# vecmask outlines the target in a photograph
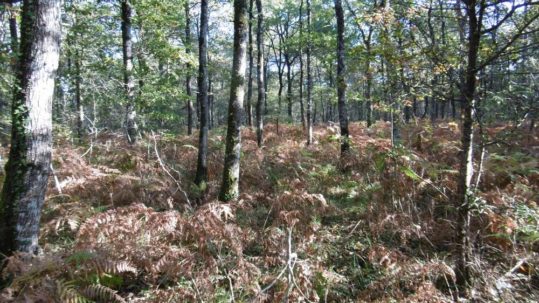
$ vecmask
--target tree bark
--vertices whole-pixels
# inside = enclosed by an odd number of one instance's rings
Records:
[[[306,52],[307,58],[307,145],[311,145],[313,141],[313,133],[312,104],[312,89],[313,83],[311,67],[311,53],[312,49],[311,34],[311,0],[306,0],[307,10],[307,48]]]
[[[304,92],[304,78],[303,43],[303,7],[304,1],[300,0],[299,17],[299,35],[300,39],[299,46],[299,59],[300,71],[299,90],[299,94],[300,112],[302,127],[305,132],[306,129],[306,123],[304,105],[303,99],[304,95],[303,90]]]
[[[187,62],[186,67],[186,75],[185,86],[187,98],[187,114],[188,118],[187,125],[187,131],[188,135],[192,135],[194,123],[194,112],[192,99],[191,84],[191,64]],[[186,0],[184,5],[185,15],[185,49],[187,55],[191,53],[191,32],[190,28],[191,26],[189,6],[190,4],[188,0]]]
[[[81,70],[81,55],[78,49],[75,53],[76,56],[75,61],[75,70],[76,74],[75,77],[75,100],[77,112],[78,113],[77,118],[77,123],[76,127],[77,139],[79,143],[81,143],[83,136],[84,109],[82,103],[82,98],[81,85],[82,81]]]
[[[195,176],[195,182],[199,187],[204,189],[208,180],[207,156],[208,144],[208,118],[209,114],[208,101],[208,71],[207,66],[208,28],[208,0],[201,0],[200,26],[199,41],[199,64],[198,87],[198,101],[200,109],[200,122],[199,143],[196,178]]]
[[[278,107],[276,121],[277,135],[280,131],[280,121],[282,105],[282,94],[284,86],[283,73],[284,75],[284,65],[282,61],[283,57],[282,44],[283,44],[282,33],[278,31],[279,45],[277,50],[273,39],[270,36],[272,48],[277,62],[278,76],[279,89],[278,90]]]
[[[231,77],[231,85],[228,114],[228,119],[223,179],[219,198],[222,202],[237,198],[239,194],[240,163],[241,145],[241,116],[243,112],[243,108],[245,80],[247,37],[247,18],[247,0],[234,0],[234,46],[233,65]]]
[[[341,0],[334,0],[337,23],[337,87],[338,103],[339,119],[341,135],[341,156],[347,153],[349,149],[349,138],[348,121],[346,101],[346,88],[347,86],[345,78],[345,56],[344,33],[345,29],[344,20],[344,15]]]
[[[264,20],[261,0],[256,0],[256,4],[258,17],[257,28],[257,75],[258,97],[256,109],[257,131],[257,143],[260,148],[262,146],[263,136],[263,115],[262,108],[265,102],[265,91],[264,64],[264,52],[263,29],[263,25]]]
[[[213,129],[214,125],[214,96],[213,87],[212,76],[211,72],[208,76],[208,94],[209,92],[208,101],[208,108],[209,116],[208,118],[209,130]]]
[[[131,23],[132,9],[129,0],[121,0],[121,17],[122,21],[121,24],[123,48],[124,79],[124,87],[126,95],[126,117],[125,121],[126,125],[126,134],[128,142],[132,144],[136,142],[137,129],[136,118],[136,111],[134,102],[135,100],[134,92],[135,82],[133,74],[133,46],[131,28]]]
[[[254,64],[253,51],[253,39],[252,26],[254,19],[253,11],[254,5],[254,0],[250,0],[249,9],[248,42],[248,50],[249,64],[248,68],[249,70],[248,77],[247,100],[246,108],[247,118],[247,124],[249,127],[253,127],[252,116],[252,106],[253,84],[253,68]]]
[[[285,54],[285,58],[287,69],[287,112],[290,122],[293,122],[292,109],[292,101],[293,93],[292,89],[293,85],[292,80],[292,62],[290,59],[290,55],[286,53]]]
[[[14,56],[13,60],[15,58],[16,60],[19,49],[17,22],[15,10],[13,9],[12,4],[6,4],[7,9],[8,7],[9,13],[9,23],[11,51]]]
[[[9,12],[9,25],[10,37],[11,59],[10,57],[11,63],[11,70],[14,75],[17,71],[17,59],[19,55],[18,27],[17,25],[16,12],[13,8],[11,3],[6,3],[5,5]],[[3,101],[5,100],[0,100],[0,111],[4,111],[4,107],[9,105]]]
[[[482,16],[484,9],[484,2],[481,2],[478,19],[476,6],[477,2],[476,0],[465,1],[468,21],[469,33],[467,47],[467,65],[465,73],[465,81],[462,92],[462,124],[461,145],[462,143],[460,158],[457,197],[457,241],[456,282],[459,288],[460,295],[467,296],[469,289],[473,282],[472,277],[471,265],[472,257],[472,246],[470,236],[470,209],[471,181],[473,174],[473,117],[472,113],[474,106],[474,100],[476,88],[477,64],[481,33]]]
[[[11,146],[8,161],[6,165],[6,176],[0,204],[0,252],[5,255],[9,255],[16,251],[38,253],[38,242],[39,224],[50,168],[52,144],[52,103],[54,92],[54,83],[59,62],[61,31],[60,1],[52,0],[25,0],[22,7],[21,45],[16,80],[16,91],[12,105],[12,117]]]

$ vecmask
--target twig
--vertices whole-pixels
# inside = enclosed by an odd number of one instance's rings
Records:
[[[294,286],[293,275],[293,269],[295,264],[296,258],[296,254],[292,252],[292,227],[288,228],[288,259],[287,263],[288,275],[287,279],[288,283],[288,286],[286,294],[284,298],[284,302],[288,302],[288,298]]]
[[[511,268],[508,272],[507,272],[501,277],[506,277],[510,276],[510,275],[524,264],[524,262],[526,262],[528,258],[524,258],[517,262],[515,266]]]
[[[82,158],[91,151],[93,150],[93,140],[90,141],[90,146],[87,151],[83,154],[81,155],[81,159]]]
[[[257,294],[253,299],[251,302],[254,302],[256,298],[267,291],[272,288],[283,275],[286,271],[288,269],[288,265],[286,266],[283,267],[283,268],[276,278],[267,286],[259,292]]]
[[[293,284],[303,297],[305,301],[310,302],[311,302],[311,301],[307,299],[307,297],[300,288],[297,284],[295,280],[294,274],[292,272],[292,280]]]
[[[272,204],[265,219],[262,230],[265,230],[265,228],[269,219],[269,217],[273,209],[273,205],[274,207],[273,202]]]
[[[157,146],[157,141],[154,133],[152,129],[151,134],[152,132],[152,137],[154,141],[154,149],[156,156],[157,159],[160,165],[165,172],[175,183],[178,189],[184,196],[188,204],[192,207],[192,204],[188,197],[187,193],[182,189],[181,185],[177,179],[172,175],[163,162],[159,154]]]
[[[225,272],[228,282],[229,282],[229,286],[231,295],[231,302],[234,303],[235,303],[234,289],[233,286],[232,279],[231,279],[229,274],[227,270],[225,268]]]
[[[50,163],[50,169],[53,175],[53,176],[55,183],[56,188],[59,194],[62,195],[62,188],[58,178],[54,169],[52,163]]]
[[[292,253],[292,248],[291,246],[292,242],[291,237],[292,239],[292,229],[288,227],[288,259],[286,264],[276,278],[267,286],[255,295],[251,302],[254,302],[256,298],[270,289],[271,289],[284,274],[284,273],[288,271],[288,281],[289,285],[286,296],[284,298],[286,302],[288,300],[288,296],[290,292],[294,285],[293,283],[293,279],[291,276],[291,272],[293,272],[293,268],[297,259],[297,255],[294,253]]]
[[[201,295],[196,284],[196,281],[193,279],[191,279],[191,283],[193,284],[193,287],[195,291],[197,298],[199,302],[204,302],[201,297]]]

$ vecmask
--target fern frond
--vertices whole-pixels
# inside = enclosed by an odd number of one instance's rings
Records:
[[[60,298],[61,302],[66,303],[90,303],[92,302],[79,293],[75,288],[74,281],[66,281],[60,280],[56,282],[56,294],[57,298]]]
[[[137,270],[135,266],[133,266],[131,262],[125,261],[101,260],[100,259],[92,261],[92,269],[96,270],[98,274],[106,274],[104,273],[113,274],[130,273],[137,274]]]
[[[81,293],[88,298],[100,302],[124,303],[126,302],[122,297],[117,294],[117,292],[108,287],[101,285],[96,284],[94,285],[90,285],[83,289]]]

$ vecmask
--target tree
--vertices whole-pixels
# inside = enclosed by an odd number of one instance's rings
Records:
[[[247,124],[251,127],[253,126],[252,117],[252,111],[253,77],[253,65],[254,67],[253,60],[254,62],[253,53],[253,31],[252,27],[254,19],[253,12],[254,4],[254,0],[250,0],[249,9],[249,36],[248,47],[249,67],[248,65],[249,72],[248,77],[247,100],[247,107],[246,111],[247,115]]]
[[[20,53],[16,81],[16,92],[13,99],[11,141],[9,159],[6,165],[6,177],[0,202],[0,252],[6,256],[15,251],[38,253],[38,243],[39,223],[50,170],[52,143],[52,103],[54,91],[54,83],[59,62],[61,31],[60,1],[52,0],[25,0],[22,7],[22,16]]]
[[[191,97],[191,74],[190,72],[191,68],[191,64],[188,62],[186,65],[187,72],[185,82],[185,92],[187,96],[187,107],[188,119],[187,123],[188,129],[188,135],[191,135],[192,133],[194,121],[193,116],[194,115],[193,110],[193,103]],[[189,0],[185,0],[184,6],[185,14],[185,40],[184,42],[187,55],[191,52],[191,28],[190,30],[191,24],[190,19]]]
[[[256,4],[258,17],[257,28],[257,75],[258,97],[256,109],[257,129],[257,142],[259,147],[263,146],[262,145],[263,137],[263,118],[262,107],[265,102],[265,90],[264,67],[264,57],[263,24],[264,20],[262,7],[261,0],[256,0]]]
[[[303,32],[303,10],[304,0],[300,0],[299,15],[299,56],[299,66],[300,64],[299,71],[300,75],[299,84],[299,94],[300,112],[302,127],[305,132],[306,127],[306,123],[304,105],[303,98],[304,100],[304,92],[303,94],[304,86],[304,81],[303,46],[303,41],[304,37]]]
[[[11,59],[10,57],[11,63],[11,70],[13,74],[16,74],[17,66],[17,59],[19,51],[18,30],[17,19],[17,15],[16,11],[11,3],[4,4],[6,8],[9,12],[9,21],[10,43]],[[0,100],[0,111],[2,111],[7,104]]]
[[[313,79],[312,81],[311,62],[311,51],[312,47],[311,36],[311,0],[307,0],[307,51],[307,112],[307,143],[308,145],[312,144],[313,137],[312,120],[312,86]]]
[[[457,224],[457,241],[459,247],[456,263],[456,281],[460,288],[461,293],[466,296],[466,292],[471,284],[471,274],[470,265],[472,254],[469,231],[470,227],[470,216],[469,205],[471,192],[470,187],[473,171],[473,119],[472,112],[473,110],[476,86],[477,64],[481,33],[481,21],[484,8],[483,3],[481,6],[478,19],[476,7],[476,0],[463,1],[466,5],[469,34],[468,33],[467,60],[467,64],[462,91],[462,118],[461,151],[459,167],[458,189],[457,194],[458,211]]]
[[[234,42],[233,65],[231,74],[230,97],[229,101],[226,146],[222,185],[219,197],[220,201],[228,201],[236,198],[239,194],[240,162],[241,146],[241,116],[243,111],[243,107],[245,84],[245,76],[247,33],[247,0],[234,0]]]
[[[208,44],[208,0],[201,0],[200,26],[199,39],[199,64],[198,87],[198,101],[200,109],[200,121],[199,144],[197,166],[197,170],[195,180],[196,184],[203,189],[205,187],[208,180],[207,156],[208,146],[209,109],[208,104],[208,71],[207,62],[208,56],[207,52]]]
[[[131,28],[132,6],[131,8],[130,0],[121,0],[121,21],[123,52],[124,74],[124,86],[126,97],[126,117],[125,121],[126,127],[126,133],[128,142],[132,144],[136,142],[137,129],[136,118],[136,111],[134,102],[135,96],[134,88],[135,86],[133,72],[133,46]]]
[[[344,73],[345,73],[345,56],[344,33],[345,29],[344,20],[344,15],[342,5],[342,0],[334,0],[334,5],[337,23],[337,86],[338,104],[339,118],[341,137],[341,154],[344,155],[349,149],[348,114],[346,104],[346,86],[347,86]]]

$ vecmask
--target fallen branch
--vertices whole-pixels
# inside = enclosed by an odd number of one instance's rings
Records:
[[[157,146],[157,141],[154,133],[153,130],[151,131],[154,144],[154,149],[156,156],[157,159],[161,167],[166,174],[174,181],[176,185],[178,190],[183,194],[188,204],[192,207],[192,204],[188,197],[188,194],[183,190],[179,181],[172,175],[163,162],[159,154]]]

